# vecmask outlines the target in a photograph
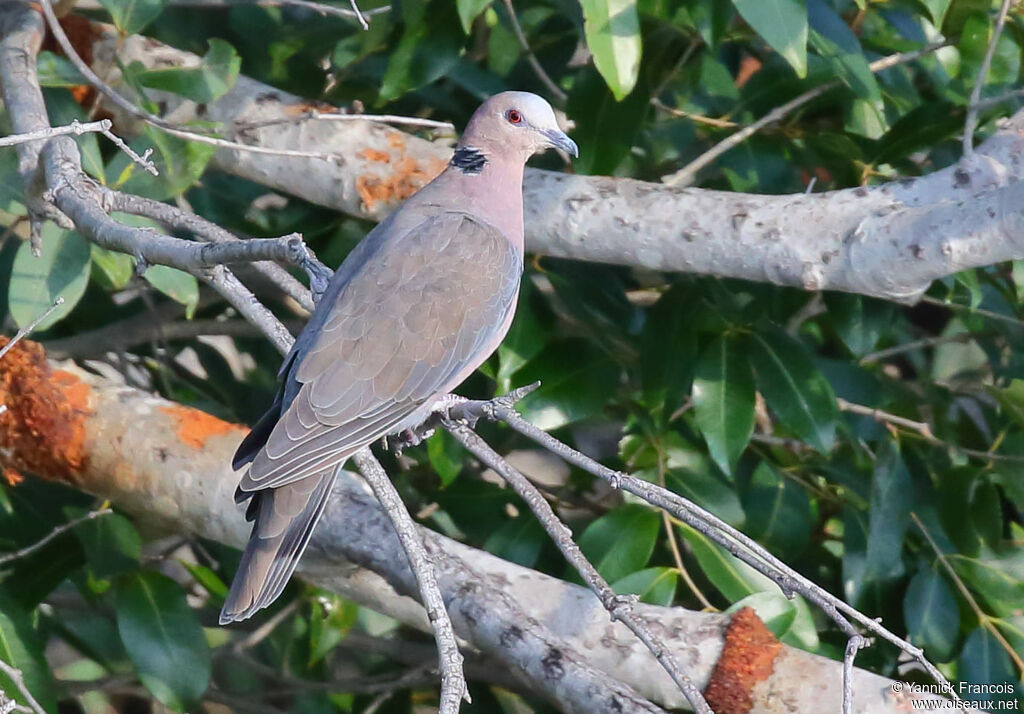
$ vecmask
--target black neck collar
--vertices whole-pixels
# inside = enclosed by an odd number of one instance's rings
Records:
[[[457,148],[449,164],[466,174],[480,174],[487,162],[487,158],[484,153],[477,149],[468,146]]]

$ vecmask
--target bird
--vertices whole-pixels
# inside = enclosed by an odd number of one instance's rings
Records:
[[[218,620],[222,625],[246,619],[278,598],[295,568],[326,505],[337,473],[352,454],[384,437],[419,426],[438,403],[491,356],[509,329],[515,311],[523,267],[524,229],[522,182],[527,159],[552,147],[578,158],[578,145],[560,128],[550,103],[532,92],[506,91],[489,97],[472,115],[445,169],[364,237],[339,266],[281,367],[279,388],[272,405],[241,442],[231,463],[236,471],[244,469],[234,499],[247,504],[246,519],[254,524]]]

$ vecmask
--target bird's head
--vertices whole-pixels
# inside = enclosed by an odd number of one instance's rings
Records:
[[[489,153],[498,151],[516,153],[524,161],[534,154],[550,148],[558,148],[573,156],[578,157],[578,146],[559,127],[554,112],[549,103],[539,96],[528,92],[508,91],[492,96],[479,107],[470,120],[459,143],[460,147],[473,148]]]

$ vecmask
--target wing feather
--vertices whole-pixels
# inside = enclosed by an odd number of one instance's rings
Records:
[[[456,386],[458,381],[484,361],[500,340],[515,304],[522,264],[522,254],[494,228],[462,212],[446,212],[427,219],[407,231],[389,236],[334,295],[326,316],[312,320],[287,378],[293,382],[286,393],[292,395],[262,450],[257,454],[239,487],[244,491],[275,488],[322,472],[331,459],[342,460],[364,446],[405,426],[417,409]]]

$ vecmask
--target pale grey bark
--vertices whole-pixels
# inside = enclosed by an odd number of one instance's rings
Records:
[[[815,290],[834,289],[904,301],[916,300],[932,281],[964,269],[1023,257],[1021,188],[1024,148],[1024,112],[1017,115],[960,163],[926,176],[884,185],[814,194],[770,196],[674,187],[622,178],[580,176],[528,169],[525,182],[527,247],[533,252],[583,260],[748,279]],[[380,220],[405,196],[440,170],[450,154],[449,143],[428,141],[387,126],[366,122],[323,122],[308,120],[240,130],[233,139],[262,146],[322,151],[330,162],[277,157],[223,149],[213,159],[218,168],[353,215]],[[221,123],[230,136],[232,126],[300,116],[310,104],[302,99],[242,76],[232,90],[216,102],[200,106],[169,94],[154,93],[168,108],[169,116],[178,122],[197,117]],[[198,57],[144,38],[129,37],[120,53],[121,61],[161,66],[197,63]],[[116,79],[113,38],[103,35],[94,46],[98,63]]]

